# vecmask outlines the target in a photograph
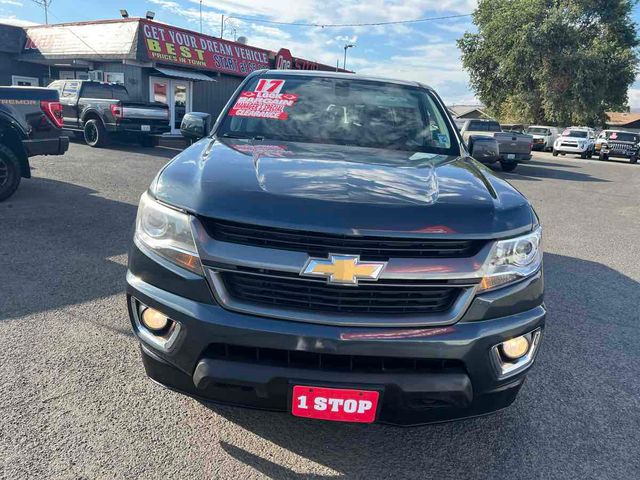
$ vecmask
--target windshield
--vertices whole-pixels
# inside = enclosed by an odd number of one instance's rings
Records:
[[[253,78],[245,85],[217,131],[218,136],[316,143],[346,145],[455,155],[459,154],[458,144],[442,110],[429,91],[421,88],[388,83],[325,77],[285,76],[279,79],[276,73]]]
[[[563,136],[567,137],[586,138],[587,136],[587,131],[579,130],[566,130],[563,132]]]
[[[638,136],[632,133],[626,132],[610,132],[607,137],[608,140],[615,140],[625,142],[631,142],[638,143]]]
[[[468,131],[479,131],[498,132],[502,131],[499,123],[492,121],[470,121]]]
[[[549,129],[545,128],[537,127],[531,127],[526,130],[526,133],[530,134],[539,135],[548,135],[550,134]]]

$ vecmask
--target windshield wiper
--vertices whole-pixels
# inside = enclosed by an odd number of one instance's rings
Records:
[[[264,136],[260,135],[252,135],[240,133],[228,132],[224,132],[221,136],[225,138],[243,139],[258,140],[264,140],[265,138]]]

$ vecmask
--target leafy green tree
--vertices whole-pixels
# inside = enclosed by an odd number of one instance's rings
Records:
[[[480,0],[473,17],[478,33],[466,33],[458,42],[464,67],[468,70],[472,87],[491,112],[505,122],[549,123],[561,125],[602,125],[605,119],[604,111],[626,109],[628,87],[634,82],[639,63],[637,27],[631,19],[632,11],[638,0]]]

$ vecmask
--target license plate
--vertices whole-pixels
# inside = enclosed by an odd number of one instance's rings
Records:
[[[371,423],[375,421],[379,397],[379,392],[375,391],[348,389],[340,389],[297,385],[293,387],[292,402],[292,415],[301,417],[344,422]]]
[[[515,159],[515,154],[507,154],[507,159]]]
[[[150,131],[150,125],[141,125],[141,131],[148,131],[146,132]]]

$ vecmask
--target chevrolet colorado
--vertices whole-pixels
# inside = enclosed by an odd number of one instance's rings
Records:
[[[158,383],[202,400],[283,411],[299,417],[336,421],[413,425],[485,414],[512,404],[538,352],[545,321],[540,223],[529,202],[514,188],[472,158],[438,94],[422,84],[330,72],[258,71],[246,77],[208,134],[163,167],[140,200],[127,272],[127,301],[132,329],[139,340],[146,373]],[[203,135],[202,114],[187,118],[184,128]]]
[[[7,199],[17,190],[22,177],[27,178],[32,177],[28,157],[39,155],[63,155],[68,148],[69,138],[61,135],[62,113],[57,91],[35,87],[0,87],[0,201]]]

